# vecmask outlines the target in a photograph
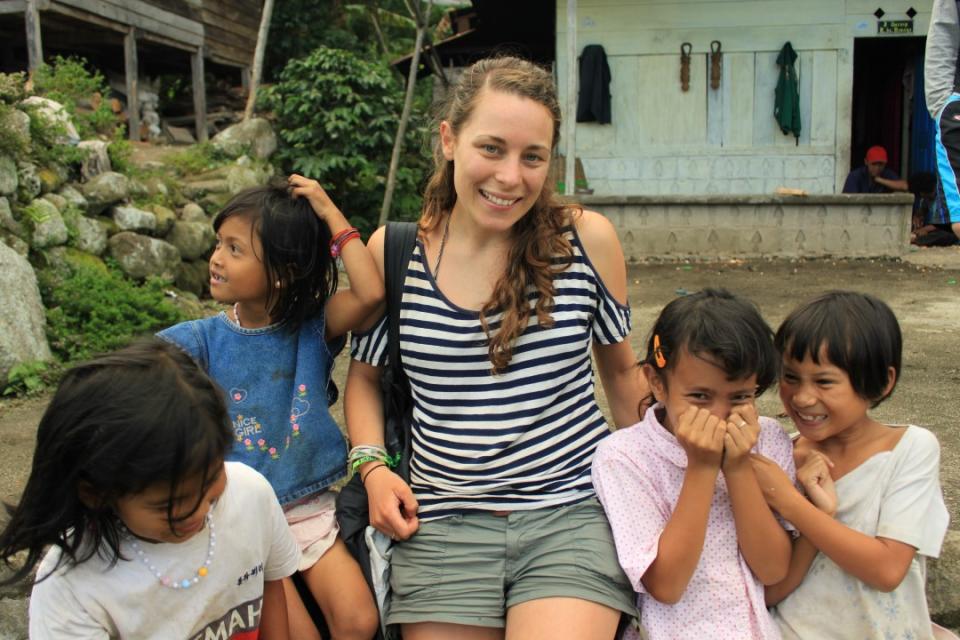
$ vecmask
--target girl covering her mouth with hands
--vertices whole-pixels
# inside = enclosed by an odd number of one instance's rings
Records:
[[[620,563],[638,594],[640,622],[650,640],[700,638],[751,640],[779,638],[779,633],[764,604],[763,586],[781,581],[787,572],[791,550],[788,534],[767,505],[750,463],[751,451],[759,451],[782,467],[787,478],[794,474],[790,440],[775,419],[759,418],[753,402],[777,377],[777,359],[771,330],[751,303],[722,290],[708,289],[668,303],[655,323],[642,367],[657,403],[648,409],[641,423],[615,433],[600,445],[593,463],[593,484],[611,522]]]

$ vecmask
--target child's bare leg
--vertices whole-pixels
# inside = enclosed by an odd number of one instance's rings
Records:
[[[342,540],[338,537],[331,548],[321,557],[319,561],[303,573],[306,583],[321,609],[331,633],[332,640],[370,640],[375,634],[379,625],[378,613],[372,595],[359,566],[350,554]]]
[[[302,600],[292,579],[288,577],[282,580],[287,609],[287,616],[290,638],[300,640],[322,640],[321,635],[311,618],[307,609]]]

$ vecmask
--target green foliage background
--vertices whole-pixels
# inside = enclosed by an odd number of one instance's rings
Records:
[[[376,227],[391,155],[403,102],[403,88],[396,74],[380,62],[370,61],[351,51],[320,47],[305,57],[288,62],[276,83],[261,93],[259,106],[274,113],[280,145],[277,155],[285,170],[303,174],[318,180],[353,223],[367,233]],[[408,126],[404,151],[398,173],[391,218],[415,218],[420,211],[420,187],[430,163],[424,144],[427,134],[421,109],[414,113]]]

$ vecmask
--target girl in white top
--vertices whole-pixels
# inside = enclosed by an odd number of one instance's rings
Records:
[[[263,476],[240,463],[223,463],[233,438],[220,390],[189,356],[176,347],[154,339],[75,367],[64,376],[40,423],[31,473],[22,497],[0,535],[0,561],[17,566],[7,583],[25,578],[40,564],[30,603],[30,637],[35,640],[105,640],[109,638],[257,638],[271,640],[290,638],[282,580],[298,569],[299,551],[271,488]]]
[[[855,292],[830,292],[809,301],[791,313],[777,332],[776,342],[784,361],[779,395],[798,430],[794,452],[808,501],[770,461],[755,455],[753,464],[769,504],[799,530],[786,580],[767,588],[767,599],[784,638],[912,638],[933,638],[925,596],[925,558],[938,557],[949,519],[939,482],[939,446],[933,434],[918,426],[887,426],[871,418],[867,411],[891,395],[901,371],[901,331],[891,308],[876,298]]]

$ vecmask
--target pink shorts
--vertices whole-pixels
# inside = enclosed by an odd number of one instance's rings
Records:
[[[284,506],[284,515],[301,551],[299,571],[304,571],[312,567],[333,545],[339,532],[339,527],[335,517],[335,494],[331,491],[325,491]]]

